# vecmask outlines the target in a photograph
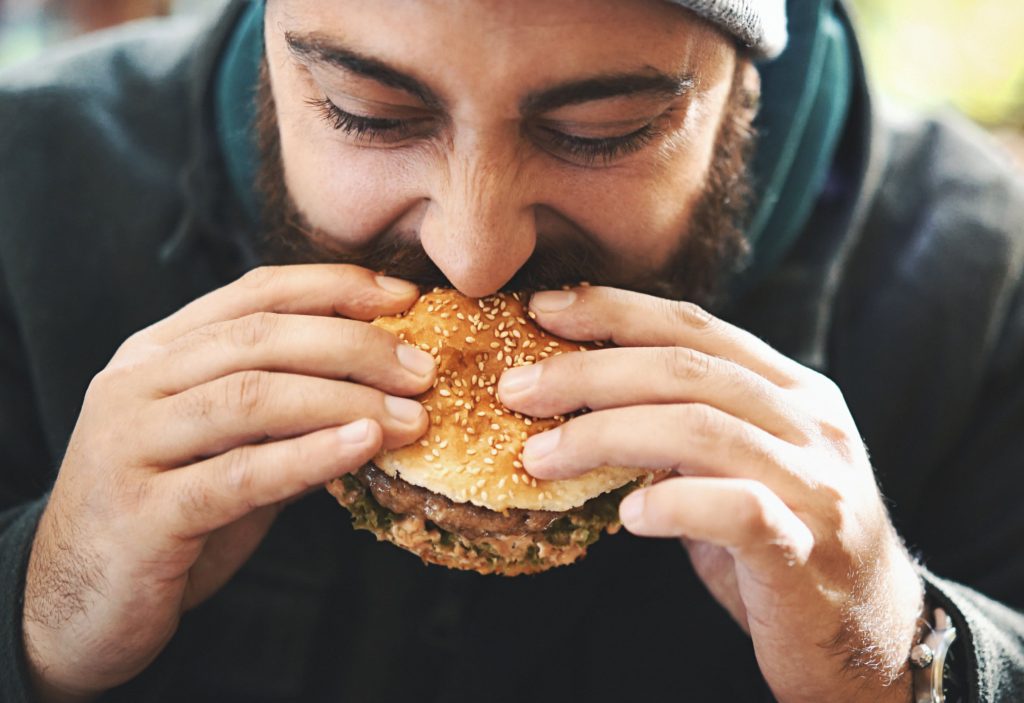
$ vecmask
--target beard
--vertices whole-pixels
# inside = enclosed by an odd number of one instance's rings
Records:
[[[675,300],[686,300],[712,311],[724,303],[730,282],[748,263],[750,247],[744,233],[749,217],[752,191],[749,166],[756,138],[751,125],[758,95],[744,83],[739,62],[716,142],[704,189],[666,265],[659,270],[625,273],[620,261],[616,261],[592,237],[553,238],[538,231],[534,251],[517,273],[501,289],[507,291],[537,291],[581,283],[612,286]],[[418,238],[391,231],[381,233],[370,245],[356,251],[342,245],[328,233],[312,226],[296,205],[286,185],[274,99],[265,62],[261,70],[257,124],[260,153],[259,191],[262,197],[262,236],[258,246],[261,259],[266,264],[349,263],[415,283],[424,288],[453,286],[418,242]]]

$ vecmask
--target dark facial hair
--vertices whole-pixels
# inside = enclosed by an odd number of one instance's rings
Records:
[[[723,301],[730,281],[745,265],[750,248],[743,233],[748,217],[751,190],[748,165],[754,142],[751,123],[756,97],[744,84],[740,61],[719,133],[705,188],[668,264],[660,270],[624,272],[595,240],[582,234],[554,239],[539,231],[534,252],[503,289],[522,291],[553,289],[580,282],[624,288],[676,300],[687,300],[712,310]],[[297,208],[285,183],[275,105],[265,64],[261,73],[258,125],[261,155],[260,189],[263,199],[263,236],[260,249],[263,261],[269,264],[316,263],[349,263],[414,282],[423,288],[452,285],[425,252],[414,232],[384,231],[367,247],[353,252],[326,233],[313,227]]]

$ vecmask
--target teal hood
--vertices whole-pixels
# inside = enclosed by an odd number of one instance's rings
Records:
[[[759,65],[762,81],[762,107],[755,125],[760,136],[753,164],[756,205],[747,233],[753,251],[750,265],[737,282],[738,288],[748,288],[778,264],[805,226],[826,181],[852,99],[854,37],[839,0],[790,0],[787,7],[790,39],[787,48],[777,59]],[[258,222],[260,205],[255,186],[259,163],[255,133],[256,95],[259,67],[263,52],[263,1],[255,0],[242,14],[221,61],[215,93],[217,131],[234,191],[253,223]]]

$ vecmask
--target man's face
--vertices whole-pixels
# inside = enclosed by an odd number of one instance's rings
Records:
[[[695,295],[696,280],[738,260],[744,248],[735,224],[746,195],[743,160],[751,111],[736,83],[744,80],[732,41],[690,13],[662,0],[334,0],[273,0],[268,3],[266,37],[270,98],[262,116],[265,148],[264,185],[275,217],[285,216],[283,236],[314,243],[315,258],[357,261],[415,277],[416,271],[394,270],[388,263],[417,260],[468,296],[483,296],[510,284],[554,285],[597,277],[596,282],[659,290],[651,281],[678,278],[688,265],[694,281],[675,281],[664,294]]]

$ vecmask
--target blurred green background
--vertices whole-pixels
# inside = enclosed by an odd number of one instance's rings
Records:
[[[1024,132],[1024,0],[849,0],[857,16],[869,65],[877,87],[900,102],[921,108],[936,108],[950,104],[986,126]],[[0,65],[30,56],[46,45],[89,30],[145,15],[214,10],[223,0],[0,0]]]
[[[1003,126],[1024,130],[1024,0],[853,0],[869,68],[877,86],[886,94],[903,103],[924,108],[952,105],[989,127]]]

